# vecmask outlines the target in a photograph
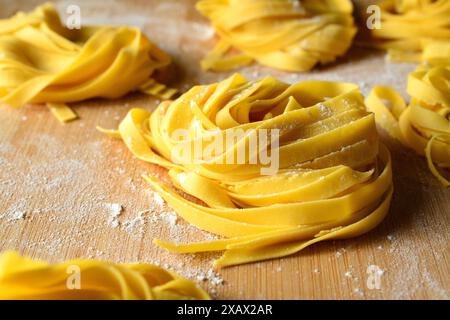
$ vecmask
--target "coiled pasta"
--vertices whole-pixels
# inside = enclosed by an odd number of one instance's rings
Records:
[[[255,60],[260,64],[287,71],[297,72],[309,70],[319,63],[323,64],[330,63],[347,51],[356,32],[352,15],[353,7],[351,1],[347,0],[202,0],[197,3],[197,9],[210,20],[212,25],[221,39],[216,46],[201,63],[203,69],[219,71],[232,69],[236,67],[246,65]],[[231,49],[237,49],[241,54],[226,56]]]
[[[395,61],[405,61],[418,62],[426,60],[426,56],[422,57],[422,53],[427,47],[432,46],[427,50],[433,50],[433,41],[450,41],[450,0],[384,0],[379,4],[380,10],[380,28],[375,28],[369,31],[372,38],[371,45],[388,50],[389,57]]]
[[[0,299],[81,299],[85,300],[92,299],[130,299],[134,300],[139,299],[151,300],[156,299],[162,300],[171,299],[210,299],[208,294],[191,281],[153,265],[147,264],[116,264],[92,260],[75,260],[53,265],[23,257],[16,252],[8,251],[0,255]]]
[[[412,98],[408,107],[400,94],[393,89],[385,86],[375,87],[366,99],[366,103],[369,109],[375,113],[377,122],[392,136],[422,155],[426,156],[430,170],[444,186],[448,187],[450,183],[438,170],[434,164],[442,168],[450,168],[450,55],[444,55],[450,51],[450,41],[438,46],[434,52],[430,50],[426,52],[427,56],[426,64],[420,66],[408,76],[407,91]]]
[[[154,243],[171,251],[181,253],[211,251],[225,251],[224,256],[215,262],[215,266],[228,266],[289,255],[319,241],[352,237],[365,233],[379,224],[388,212],[392,191],[391,165],[389,152],[379,141],[373,114],[367,112],[357,85],[348,83],[317,81],[306,81],[289,85],[270,77],[255,81],[249,81],[236,73],[222,82],[194,87],[176,100],[163,102],[151,113],[142,109],[132,109],[119,125],[118,131],[100,129],[114,137],[121,138],[137,158],[168,168],[172,186],[150,176],[144,177],[180,216],[197,227],[223,237],[218,240],[187,244],[175,244],[159,240]],[[278,163],[275,171],[263,172],[273,165],[262,154],[268,155]],[[202,201],[189,201],[180,191]],[[278,132],[277,139],[272,139],[272,132]],[[258,136],[256,148],[251,140]],[[243,155],[239,156],[239,150],[244,150]],[[185,133],[179,136],[180,128]]]
[[[63,104],[95,97],[116,98],[138,89],[168,98],[173,94],[173,90],[158,85],[152,77],[156,71],[162,71],[171,61],[170,57],[155,45],[136,28],[126,27],[94,26],[84,26],[80,29],[69,30],[63,26],[53,5],[46,3],[28,14],[21,12],[8,19],[0,20],[0,101],[18,108],[26,103],[49,103],[49,107],[63,121],[71,120],[77,116]]]

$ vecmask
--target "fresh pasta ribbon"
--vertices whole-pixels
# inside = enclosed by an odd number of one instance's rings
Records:
[[[254,61],[267,66],[291,72],[307,71],[311,69],[317,64],[324,64],[332,62],[347,51],[351,44],[356,31],[352,15],[353,7],[351,1],[347,0],[202,0],[197,3],[197,9],[210,20],[212,25],[220,38],[219,42],[201,63],[202,68],[206,70],[223,71],[246,65]],[[241,54],[228,54],[232,49],[237,49]]]
[[[78,116],[76,114],[68,105],[61,103],[47,103],[47,106],[50,110],[60,122],[66,122],[77,119]]]
[[[407,92],[411,97],[411,101],[408,107],[398,92],[388,87],[375,87],[366,99],[366,104],[369,110],[375,113],[377,122],[392,136],[421,155],[426,156],[428,165],[433,175],[446,187],[450,186],[450,182],[439,172],[435,165],[442,168],[450,168],[450,65],[447,67],[439,66],[419,66],[416,71],[412,72],[408,78]]]
[[[164,100],[168,100],[174,96],[177,92],[177,90],[173,88],[170,88],[163,84],[159,83],[155,80],[151,78],[139,87],[140,92],[159,98]]]
[[[29,13],[20,12],[9,19],[0,20],[0,101],[16,108],[27,103],[44,103],[59,104],[59,107],[50,107],[60,120],[67,121],[75,117],[75,113],[70,114],[67,105],[61,108],[62,104],[98,97],[111,99],[120,97],[131,91],[139,90],[142,85],[145,93],[158,95],[162,90],[165,98],[170,97],[175,92],[165,87],[156,90],[157,83],[154,77],[157,72],[163,72],[171,61],[170,57],[143,35],[139,29],[130,27],[84,26],[80,29],[70,30],[64,27],[55,8],[48,2]],[[153,83],[153,91],[147,91],[149,78]]]
[[[215,266],[228,266],[289,255],[319,241],[352,237],[365,233],[379,224],[388,212],[392,191],[391,163],[389,152],[379,141],[373,114],[366,111],[362,96],[357,86],[350,83],[318,81],[306,81],[290,85],[269,77],[255,81],[249,81],[237,73],[219,83],[194,87],[174,101],[164,101],[151,113],[142,109],[132,108],[116,130],[102,130],[114,138],[121,138],[136,157],[144,161],[160,165],[168,169],[171,185],[150,176],[144,177],[152,186],[182,218],[199,228],[223,237],[218,240],[186,244],[175,244],[155,239],[156,244],[174,252],[182,253],[212,251],[226,251],[220,260],[215,261]],[[268,171],[276,161],[278,170]],[[198,201],[185,197],[183,193],[195,197]]]
[[[380,28],[373,28],[370,32],[371,40],[369,44],[376,47],[388,50],[388,56],[393,61],[418,62],[426,60],[427,51],[433,51],[443,43],[450,41],[450,0],[383,0],[378,4],[380,8]],[[447,60],[449,56],[449,52],[447,50]],[[441,52],[444,56],[446,52]]]
[[[32,299],[61,300],[65,299],[102,300],[116,299],[125,300],[210,299],[209,295],[192,281],[183,278],[172,272],[167,271],[157,266],[149,264],[117,264],[93,260],[74,260],[56,264],[50,264],[20,256],[17,252],[8,251],[0,254],[0,299]]]

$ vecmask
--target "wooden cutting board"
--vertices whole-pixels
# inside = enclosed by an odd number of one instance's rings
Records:
[[[96,131],[96,125],[114,129],[130,107],[143,107],[151,111],[158,103],[156,99],[138,94],[133,94],[116,101],[94,100],[76,104],[75,109],[81,119],[62,125],[43,106],[29,106],[19,109],[2,106],[0,113],[0,250],[14,249],[30,256],[54,262],[78,257],[120,262],[154,262],[199,281],[218,299],[448,299],[450,287],[449,268],[450,264],[449,245],[450,189],[443,189],[428,171],[425,160],[392,141],[385,139],[393,155],[395,194],[389,215],[377,229],[359,238],[318,244],[290,257],[228,268],[212,272],[212,261],[218,254],[176,255],[165,252],[151,244],[154,237],[179,241],[198,240],[213,237],[190,226],[175,215],[141,179],[143,173],[155,174],[164,178],[164,170],[135,159],[120,141],[114,141]],[[173,56],[175,65],[171,84],[184,92],[193,85],[219,81],[231,73],[203,73],[198,62],[214,44],[213,33],[206,21],[194,10],[194,1],[149,1],[141,0],[119,1],[57,1],[57,6],[63,14],[70,3],[81,6],[82,24],[103,23],[136,25],[141,28],[150,38]],[[410,64],[392,64],[386,61],[384,53],[354,48],[345,58],[332,65],[304,74],[289,74],[255,65],[239,70],[250,79],[272,75],[291,83],[303,79],[320,79],[357,82],[365,94],[375,84],[391,85],[404,92],[407,73],[415,68]],[[30,10],[41,1],[20,1],[2,3],[1,16],[6,18],[18,10]],[[371,264],[378,267],[379,289],[371,287]],[[113,208],[118,205],[124,208],[117,218]]]

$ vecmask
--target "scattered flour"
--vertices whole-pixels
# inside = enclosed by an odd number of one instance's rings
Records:
[[[123,206],[117,203],[110,203],[104,205],[109,209],[110,213],[110,215],[108,219],[108,223],[112,226],[110,227],[116,228],[118,227],[120,223],[118,219],[121,214],[123,210]]]
[[[10,221],[20,220],[25,219],[26,213],[25,211],[14,211],[10,217]]]
[[[154,194],[153,192],[153,196],[154,204],[160,207],[163,207],[165,205],[165,201],[164,200],[159,194],[155,192]]]
[[[342,256],[346,251],[346,249],[344,248],[340,248],[340,249],[336,251],[335,256],[338,258]]]

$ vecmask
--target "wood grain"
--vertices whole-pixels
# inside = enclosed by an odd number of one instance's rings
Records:
[[[153,109],[158,103],[154,98],[133,94],[115,101],[94,100],[76,104],[75,109],[81,119],[62,126],[43,106],[27,106],[17,110],[3,105],[0,111],[0,250],[14,249],[36,258],[59,261],[77,257],[92,258],[121,262],[158,262],[175,270],[197,276],[207,272],[215,255],[173,255],[157,248],[151,242],[154,237],[193,240],[205,236],[178,219],[176,228],[162,219],[171,209],[155,207],[152,192],[141,180],[140,175],[146,172],[163,175],[163,170],[134,159],[120,141],[112,141],[95,130],[95,125],[114,128],[130,107],[137,106]],[[228,299],[448,299],[450,291],[450,229],[450,189],[443,189],[428,171],[425,160],[394,142],[386,139],[393,156],[395,193],[389,216],[376,230],[355,239],[318,244],[290,257],[223,269],[218,272],[225,282],[215,285],[208,281],[201,282],[219,298]],[[64,13],[67,4],[80,4],[83,22],[134,24],[142,28],[149,37],[174,57],[175,66],[171,84],[183,91],[193,85],[221,80],[230,73],[203,73],[199,66],[199,60],[214,43],[208,24],[195,10],[192,1],[80,1],[57,1],[58,8]],[[270,74],[289,82],[305,79],[324,79],[358,82],[366,94],[372,85],[383,83],[404,91],[406,76],[415,66],[404,64],[393,65],[385,61],[384,53],[354,48],[347,57],[328,67],[322,67],[309,74],[290,74],[254,65],[241,70],[248,78],[256,78]],[[41,1],[2,1],[1,17],[6,17],[20,9],[29,10]],[[381,277],[381,288],[372,290],[367,287],[367,267],[375,264],[384,271]],[[108,203],[118,203],[124,206],[120,228],[112,228],[109,222]]]

